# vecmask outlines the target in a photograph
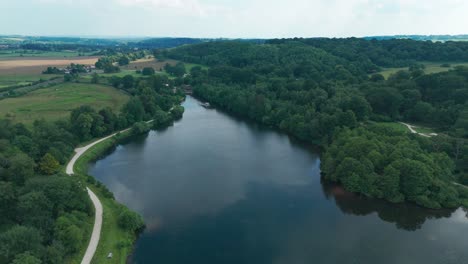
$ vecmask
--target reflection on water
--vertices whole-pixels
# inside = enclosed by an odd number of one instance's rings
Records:
[[[94,175],[114,192],[116,198],[143,215],[148,226],[138,243],[131,261],[137,263],[337,263],[462,263],[468,258],[468,228],[466,214],[463,210],[427,210],[408,204],[391,204],[383,201],[367,199],[348,193],[338,186],[320,181],[320,157],[312,150],[301,146],[284,135],[231,117],[219,111],[200,107],[194,99],[189,97],[184,104],[186,111],[182,120],[173,127],[134,139],[117,147],[109,156],[91,165],[90,174]]]
[[[446,218],[451,216],[455,209],[433,210],[425,209],[416,205],[403,203],[397,204],[390,203],[383,200],[369,199],[346,191],[340,186],[336,184],[324,181],[322,182],[322,186],[324,193],[327,197],[333,197],[336,204],[344,213],[361,216],[369,215],[375,212],[381,220],[395,224],[397,228],[412,231],[420,229],[427,219],[433,219]]]

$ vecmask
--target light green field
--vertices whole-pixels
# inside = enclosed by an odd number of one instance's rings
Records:
[[[26,124],[30,124],[35,120],[42,118],[49,120],[57,120],[61,118],[67,118],[71,110],[82,105],[89,105],[96,109],[100,109],[106,107],[111,107],[114,111],[118,112],[123,104],[127,102],[129,96],[118,90],[108,86],[92,84],[68,83],[64,83],[44,89],[37,90],[20,97],[14,98],[8,98],[0,101],[0,118],[6,117],[16,122],[22,122]]]
[[[452,67],[441,67],[441,65],[445,63],[443,62],[421,62],[421,64],[425,65],[424,73],[429,74],[443,72],[448,71],[455,68],[457,66],[464,66],[468,67],[468,62],[466,63],[455,63],[447,62]],[[402,68],[385,68],[380,72],[379,73],[381,74],[387,79],[390,75],[395,73],[401,70],[408,70],[407,66]]]
[[[142,75],[135,72],[137,71],[134,70],[121,70],[120,72],[116,73],[104,73],[98,74],[100,78],[101,77],[110,77],[114,76],[119,77],[123,77],[127,75],[131,75],[135,77],[141,77]],[[92,79],[92,75],[90,74],[83,76],[84,79]]]
[[[407,127],[400,123],[394,122],[375,122],[371,121],[368,123],[373,124],[377,124],[380,126],[395,130],[401,132],[409,133],[410,132]]]
[[[4,58],[8,58],[19,57],[17,58],[26,57],[54,57],[58,58],[69,57],[76,57],[80,55],[84,56],[88,56],[93,54],[94,52],[81,53],[76,51],[44,51],[22,50],[7,50],[1,51],[0,49],[0,59]]]
[[[0,75],[0,90],[1,92],[2,88],[6,88],[11,86],[22,85],[28,85],[36,81],[43,80],[48,80],[61,75],[54,75],[36,74],[31,75],[13,74],[9,74],[7,75]]]

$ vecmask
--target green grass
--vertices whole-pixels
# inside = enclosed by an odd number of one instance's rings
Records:
[[[438,73],[448,71],[455,68],[457,66],[464,66],[468,67],[468,62],[464,63],[454,62],[418,62],[426,66],[425,67],[424,72],[427,74]],[[400,68],[385,68],[380,72],[379,73],[383,75],[386,79],[391,75],[401,70],[408,70],[408,67],[404,67]],[[451,67],[441,67],[441,65],[446,63],[450,64]]]
[[[122,209],[122,205],[117,202],[113,198],[109,198],[107,189],[100,183],[92,185],[88,184],[88,186],[99,198],[103,206],[103,223],[100,240],[94,257],[92,263],[125,264],[128,256],[132,250],[134,241],[136,240],[136,235],[122,229],[118,226],[118,216]],[[130,135],[130,133],[126,132],[101,142],[90,149],[78,159],[75,165],[75,173],[84,179],[86,178],[92,182],[95,182],[91,176],[87,176],[88,164],[102,156],[116,145],[118,141]],[[111,251],[113,254],[113,259],[108,259],[107,256]],[[125,246],[118,246],[121,241],[127,242]]]
[[[409,125],[412,125],[414,130],[418,132],[419,133],[429,134],[431,133],[435,133],[437,132],[433,129],[429,127],[416,123],[412,123]]]
[[[61,75],[56,75],[50,74],[52,75],[38,74],[29,75],[15,74],[9,74],[7,75],[0,75],[0,91],[5,88],[18,85],[28,85],[34,82],[41,80],[48,80],[59,76]]]
[[[121,106],[128,101],[129,96],[118,90],[108,86],[92,84],[70,83],[63,83],[58,85],[47,88],[37,90],[16,98],[8,98],[0,101],[0,108],[1,118],[6,117],[16,122],[21,122],[25,124],[30,124],[35,120],[42,118],[53,121],[63,118],[67,118],[71,110],[82,105],[89,105],[97,110],[106,107],[110,107],[116,112],[120,111]]]
[[[3,58],[8,58],[19,57],[17,58],[26,57],[54,57],[58,58],[69,57],[76,57],[80,55],[85,56],[89,56],[93,54],[94,52],[81,53],[76,51],[45,51],[27,50],[23,50],[19,49],[17,50],[10,50],[0,51],[0,59]]]
[[[369,121],[370,124],[377,124],[384,127],[388,127],[390,129],[394,129],[401,132],[410,133],[410,131],[407,126],[397,122],[379,122]],[[436,132],[432,129],[423,125],[411,123],[408,124],[412,125],[414,130],[419,133],[430,134],[430,133],[434,133]]]
[[[206,66],[199,64],[188,63],[184,63],[185,65],[186,70],[189,74],[191,70],[191,69],[197,66],[200,66],[202,69],[207,70],[210,68],[207,66]]]
[[[377,122],[369,121],[370,124],[377,124],[383,127],[387,127],[390,129],[394,129],[394,130],[407,133],[410,132],[408,128],[404,125],[400,123],[394,122]]]
[[[119,77],[123,77],[127,75],[131,75],[135,77],[140,77],[144,76],[135,72],[137,71],[133,70],[123,70],[117,73],[104,73],[98,74],[100,78],[101,77],[110,77],[114,76]],[[92,79],[92,75],[89,74],[83,77],[85,79]]]

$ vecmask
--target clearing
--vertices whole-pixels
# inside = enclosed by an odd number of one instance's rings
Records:
[[[454,62],[419,62],[419,63],[424,65],[425,67],[424,72],[427,74],[443,72],[448,71],[455,68],[457,66],[464,66],[468,67],[468,62],[466,63]],[[382,74],[387,80],[390,75],[395,73],[401,70],[408,70],[408,67],[403,67],[401,68],[383,68],[383,70],[378,73]],[[449,67],[444,67],[440,66],[443,64],[448,64],[451,66]]]
[[[71,110],[82,105],[89,105],[97,110],[106,107],[110,107],[116,112],[120,111],[121,106],[128,101],[129,96],[123,92],[109,86],[92,84],[72,83],[63,83],[58,85],[43,89],[37,90],[20,97],[14,98],[8,98],[1,101],[0,106],[0,118],[7,118],[17,122],[22,122],[29,125],[35,120],[42,118],[54,121],[63,118],[67,118]]]

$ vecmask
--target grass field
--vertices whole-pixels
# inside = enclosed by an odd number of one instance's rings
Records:
[[[6,117],[16,122],[22,122],[26,124],[31,124],[34,120],[42,118],[49,120],[56,120],[67,117],[71,110],[82,105],[90,105],[96,109],[100,109],[106,107],[110,107],[116,111],[120,110],[121,106],[129,99],[129,96],[120,91],[108,86],[92,84],[68,83],[65,83],[43,89],[37,90],[20,97],[14,98],[8,98],[0,101],[0,118]]]
[[[394,122],[377,122],[369,121],[369,123],[373,124],[377,124],[381,126],[386,127],[390,129],[393,129],[402,132],[408,133],[410,132],[407,127],[400,123]]]
[[[19,49],[17,50],[0,50],[0,59],[6,58],[19,57],[48,57],[63,58],[83,56],[89,56],[93,54],[95,52],[81,53],[74,51],[43,51],[27,50],[23,50]]]
[[[59,76],[61,75],[51,75],[35,74],[31,75],[13,74],[8,74],[4,75],[0,74],[0,91],[4,88],[5,88],[17,85],[28,85],[36,81],[43,80],[48,80]]]
[[[445,63],[441,62],[439,63],[433,62],[419,62],[424,65],[425,65],[425,67],[424,72],[427,74],[443,72],[452,69],[457,66],[467,66],[468,68],[468,62],[466,63],[455,63],[447,62],[452,67],[441,67],[441,65]],[[387,79],[390,75],[395,73],[401,70],[408,70],[407,66],[402,68],[385,68],[380,72],[379,73],[381,74]]]
[[[166,63],[168,63],[172,65],[174,65],[178,62],[174,60],[168,60],[162,61],[152,58],[144,58],[146,59],[142,59],[135,61],[132,62],[128,65],[122,66],[121,69],[124,70],[141,70],[146,67],[151,67],[155,69],[153,70],[159,71],[165,67]]]
[[[100,78],[101,77],[110,77],[114,76],[119,77],[123,77],[127,75],[131,75],[135,77],[141,77],[142,75],[135,72],[137,71],[134,70],[121,70],[120,72],[116,73],[102,73],[98,74]],[[90,80],[92,79],[92,75],[86,75],[82,77],[83,79]]]

